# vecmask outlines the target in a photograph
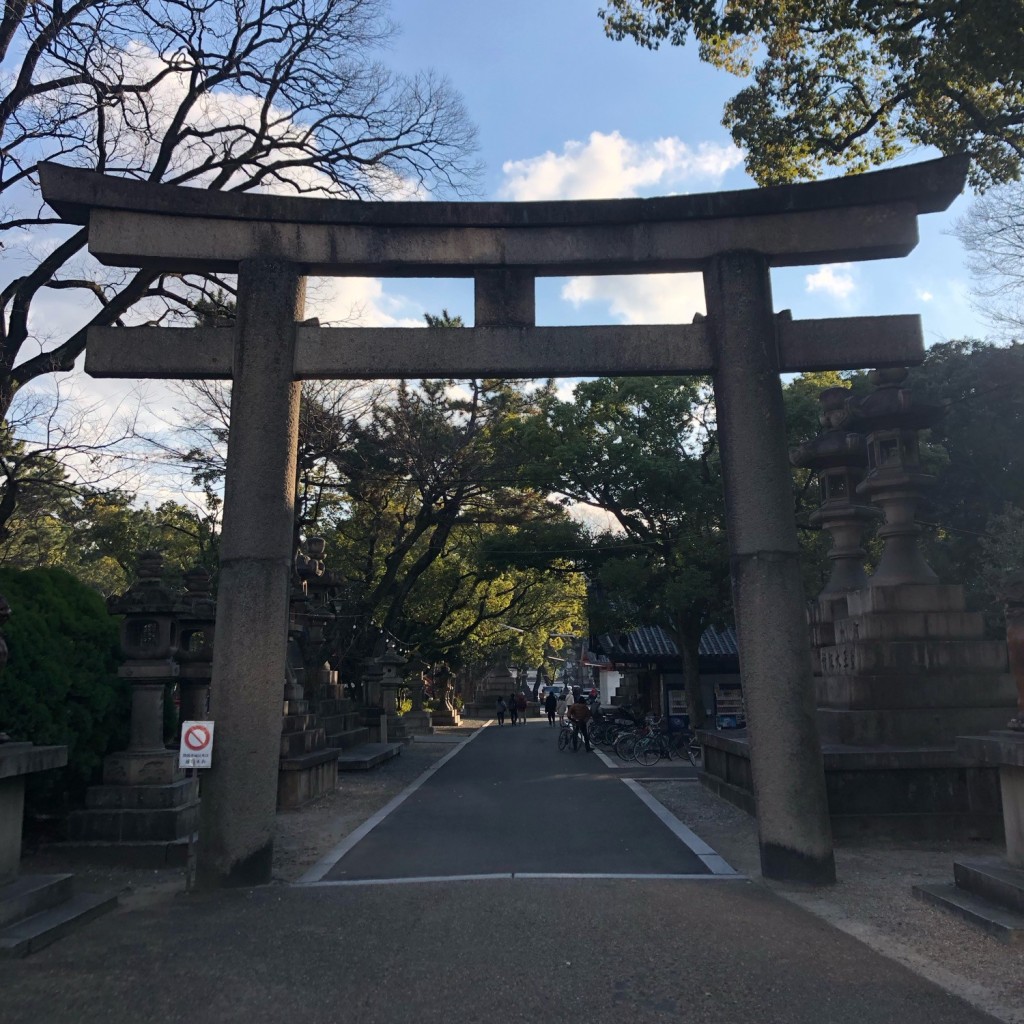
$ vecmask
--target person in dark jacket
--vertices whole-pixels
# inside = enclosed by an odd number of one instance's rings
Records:
[[[549,725],[556,726],[556,718],[557,698],[553,690],[549,690],[544,703],[544,708],[548,718]]]
[[[588,726],[591,715],[589,707],[581,700],[567,707],[566,715],[569,719],[573,729],[573,750],[578,749],[579,736],[583,738],[587,752],[592,750],[589,738],[589,731]]]

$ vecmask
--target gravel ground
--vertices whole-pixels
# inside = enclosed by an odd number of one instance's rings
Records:
[[[959,846],[930,843],[862,843],[836,848],[838,883],[826,889],[798,888],[767,882],[760,877],[756,825],[750,816],[711,794],[698,781],[645,783],[645,788],[679,819],[707,842],[735,868],[871,947],[1008,1024],[1024,1024],[1024,948],[1009,946],[988,936],[958,918],[914,899],[910,887],[922,881],[952,881],[952,863],[958,857],[1002,854],[1002,848],[985,842]]]
[[[1024,1024],[1024,948],[1010,947],[973,929],[967,923],[912,898],[911,886],[918,881],[951,881],[954,858],[1001,853],[1001,848],[979,842],[963,848],[938,844],[859,844],[836,849],[838,884],[823,890],[789,887],[760,879],[755,820],[691,781],[645,782],[648,791],[727,860],[731,866],[881,953],[1009,1024]],[[337,790],[296,811],[278,814],[274,866],[275,881],[293,882],[348,835],[483,723],[464,720],[462,728],[440,730],[435,738],[406,745],[400,756],[369,772],[343,773]],[[156,903],[184,890],[184,872],[73,868],[81,891],[120,891],[122,910]],[[23,874],[67,869],[52,852],[29,852],[22,862]]]

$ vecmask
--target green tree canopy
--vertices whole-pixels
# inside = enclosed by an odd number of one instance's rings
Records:
[[[544,413],[524,431],[532,449],[531,473],[539,485],[611,514],[619,528],[602,536],[592,553],[591,619],[596,628],[618,629],[645,622],[663,624],[677,635],[683,654],[682,666],[693,721],[704,722],[703,706],[698,679],[697,656],[699,640],[708,624],[729,617],[729,568],[723,520],[723,501],[710,391],[704,378],[603,378],[578,384],[572,401],[560,401],[552,394],[545,396]]]
[[[917,145],[934,146],[946,154],[966,151],[972,155],[971,183],[978,188],[1019,178],[1024,146],[1024,11],[1021,0],[791,0],[776,4],[750,0],[609,0],[601,13],[607,34],[616,39],[630,37],[643,46],[682,45],[693,37],[702,60],[751,81],[726,105],[723,122],[747,153],[747,169],[761,185],[819,177],[828,166],[859,172],[886,162]]]
[[[38,569],[22,572],[0,568],[0,590],[13,610],[5,631],[10,657],[0,685],[0,729],[15,738],[41,744],[69,745],[67,771],[29,779],[29,806],[62,799],[62,795],[79,796],[87,784],[94,781],[104,755],[127,740],[129,713],[128,685],[116,675],[119,658],[118,625],[97,594],[61,569]]]

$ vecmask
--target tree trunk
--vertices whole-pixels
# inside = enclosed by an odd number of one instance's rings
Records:
[[[704,703],[699,673],[698,650],[697,644],[692,644],[684,634],[680,633],[680,645],[682,652],[682,663],[685,688],[690,719],[691,730],[695,731],[707,727],[707,710]]]

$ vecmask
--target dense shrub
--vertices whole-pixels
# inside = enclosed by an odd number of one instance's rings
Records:
[[[118,678],[119,650],[117,621],[109,615],[100,596],[61,569],[35,569],[27,571],[0,569],[0,593],[7,598],[13,613],[4,631],[9,649],[8,665],[0,681],[0,729],[16,740],[27,740],[37,744],[66,744],[69,749],[68,769],[29,777],[26,796],[28,812],[53,811],[79,799],[86,786],[97,779],[104,754],[127,744],[131,704],[126,683]]]

